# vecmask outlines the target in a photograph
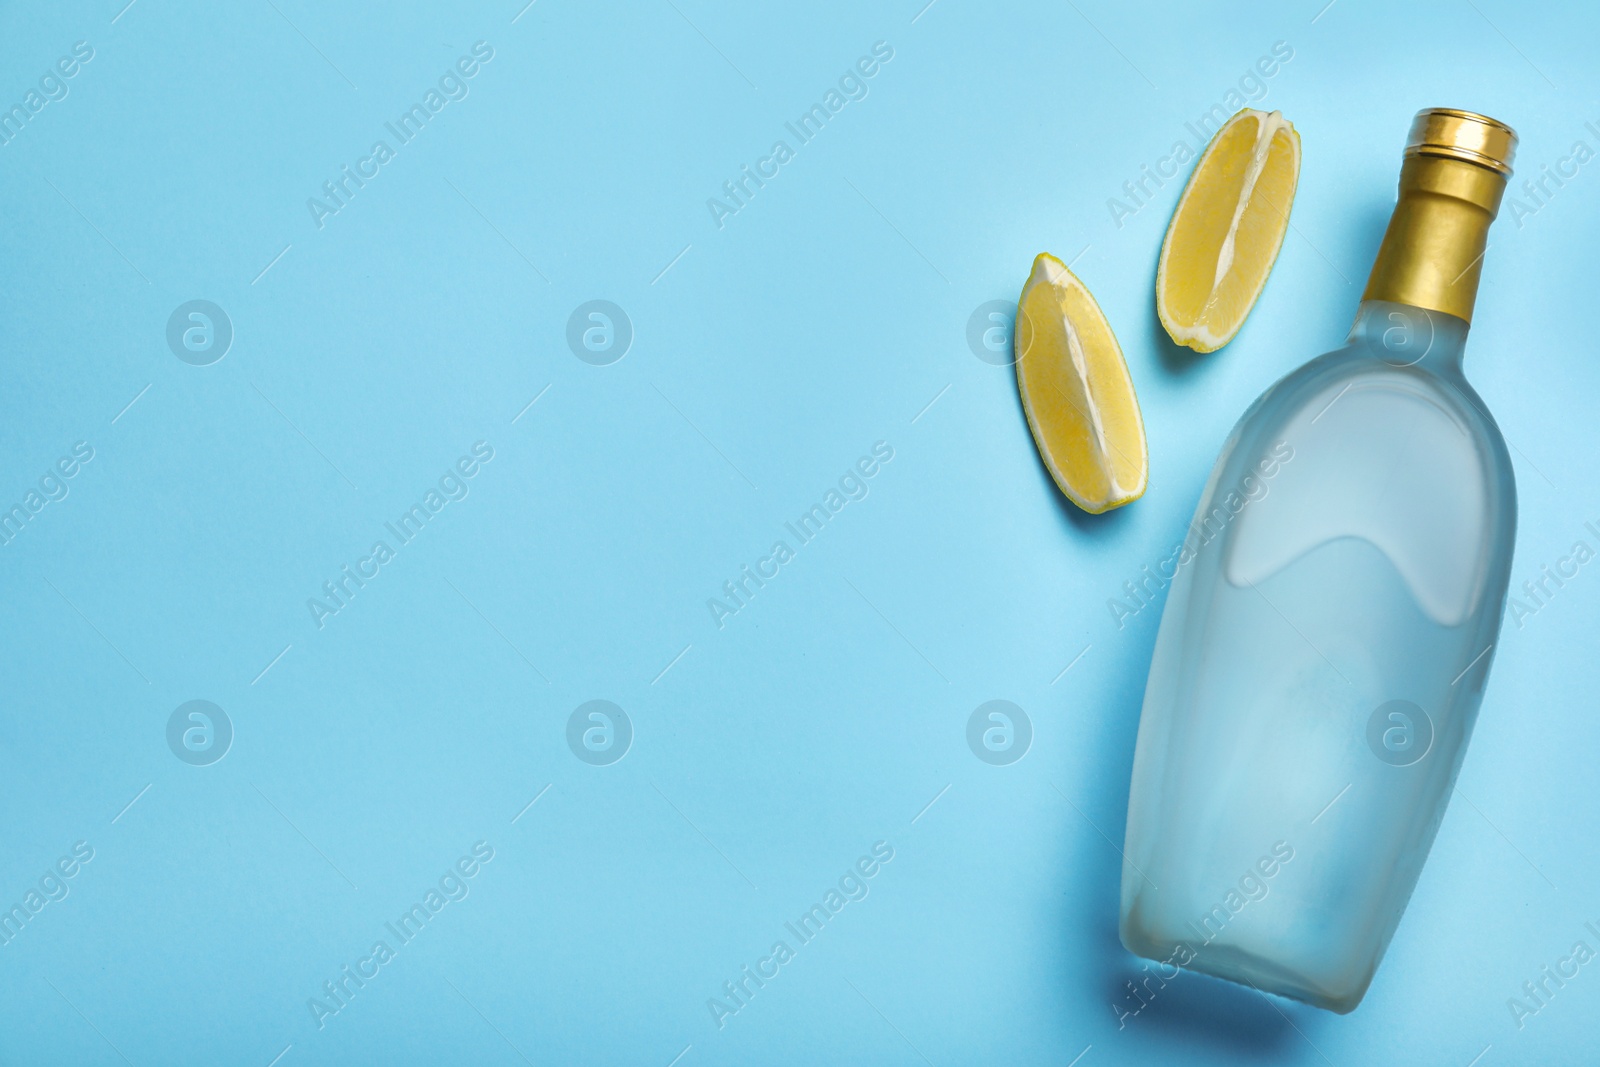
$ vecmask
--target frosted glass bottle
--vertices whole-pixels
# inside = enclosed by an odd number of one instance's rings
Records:
[[[1509,128],[1478,115],[1437,109],[1418,114],[1402,167],[1400,196],[1347,344],[1290,373],[1254,402],[1224,445],[1187,534],[1167,567],[1172,576],[1145,694],[1133,772],[1122,879],[1120,935],[1128,950],[1164,964],[1198,970],[1344,1013],[1359,1004],[1402,916],[1447,806],[1477,713],[1500,628],[1515,534],[1515,484],[1503,436],[1462,372],[1462,357],[1489,225],[1499,207],[1515,140]]]

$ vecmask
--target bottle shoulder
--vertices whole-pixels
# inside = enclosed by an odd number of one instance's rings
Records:
[[[1323,354],[1284,376],[1261,395],[1241,420],[1240,430],[1249,422],[1286,428],[1306,409],[1312,409],[1312,422],[1320,422],[1338,405],[1354,397],[1360,407],[1403,415],[1408,408],[1414,411],[1428,409],[1457,426],[1460,433],[1478,443],[1496,467],[1503,463],[1509,473],[1509,453],[1503,434],[1485,402],[1460,370],[1459,353],[1437,360],[1401,361],[1375,353],[1371,345],[1355,342]]]
[[[1217,516],[1239,499],[1238,518],[1229,524],[1224,568],[1230,580],[1254,585],[1320,546],[1351,537],[1375,546],[1406,580],[1414,598],[1433,619],[1452,626],[1474,612],[1497,582],[1491,573],[1506,564],[1515,531],[1515,484],[1503,437],[1481,401],[1459,372],[1420,364],[1400,365],[1373,355],[1368,346],[1355,345],[1329,352],[1292,372],[1266,391],[1235,428],[1201,503],[1201,514]]]

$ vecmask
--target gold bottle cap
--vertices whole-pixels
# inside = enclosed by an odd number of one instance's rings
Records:
[[[1411,127],[1404,155],[1408,157],[1419,155],[1440,156],[1457,159],[1482,166],[1509,178],[1518,137],[1510,127],[1490,117],[1466,111],[1444,108],[1432,108],[1418,112]]]

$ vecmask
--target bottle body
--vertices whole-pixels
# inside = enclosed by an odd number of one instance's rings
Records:
[[[1477,712],[1500,627],[1515,535],[1515,484],[1504,440],[1460,369],[1467,323],[1451,315],[1381,300],[1366,300],[1346,345],[1279,380],[1246,412],[1223,449],[1175,562],[1141,717],[1128,817],[1119,932],[1130,951],[1344,1012],[1359,1003],[1399,922],[1445,811]]]

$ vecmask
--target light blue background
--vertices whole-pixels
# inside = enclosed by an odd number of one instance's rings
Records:
[[[95,57],[0,153],[7,231],[0,271],[0,504],[8,507],[80,439],[96,456],[1,553],[0,904],[16,901],[78,839],[96,855],[0,954],[0,1062],[21,1064],[674,1063],[1339,1063],[1593,1063],[1600,963],[1590,965],[1519,1031],[1505,1002],[1599,923],[1596,563],[1502,641],[1461,785],[1406,917],[1363,1006],[1342,1018],[1187,975],[1119,1030],[1114,1007],[1138,966],[1115,939],[1119,857],[1138,711],[1158,613],[1115,627],[1104,602],[1180,536],[1221,441],[1243,408],[1278,376],[1343,339],[1388,213],[1409,117],[1424,105],[1480,109],[1519,129],[1519,183],[1600,126],[1599,17],[1577,4],[1182,4],[905,2],[775,5],[547,0],[333,10],[301,0],[8,5],[0,20],[0,102],[9,108],[79,39]],[[1536,577],[1600,519],[1593,314],[1600,162],[1591,162],[1532,217],[1495,226],[1466,366],[1513,446],[1522,504],[1514,585]],[[1179,182],[1118,228],[1105,205],[1280,40],[1295,53],[1266,86],[1305,140],[1294,226],[1259,306],[1235,343],[1202,359],[1168,345],[1151,310],[1154,263]],[[1065,504],[1036,459],[1009,370],[977,360],[964,338],[974,308],[1015,294],[1039,250],[1074,261],[1122,340],[1150,434],[1149,495],[1100,519]],[[496,457],[347,607],[318,630],[305,604],[480,439]],[[720,1031],[706,1005],[880,839],[896,850],[869,887]],[[320,231],[305,205],[479,39],[495,58]],[[496,857],[320,1031],[306,1004],[479,839]],[[881,439],[895,459],[723,629],[705,605]],[[853,101],[721,230],[705,206],[879,40],[895,53]],[[172,709],[196,697],[224,707],[237,733],[226,759],[205,768],[180,763],[164,741]],[[1036,733],[1022,762],[993,768],[966,748],[967,715],[995,697],[1024,706]],[[596,697],[625,707],[637,734],[621,762],[594,768],[566,748],[567,715]],[[195,297],[222,305],[236,332],[225,359],[194,368],[167,350],[167,316]],[[625,359],[596,368],[567,349],[567,316],[592,298],[625,307],[637,334]]]

